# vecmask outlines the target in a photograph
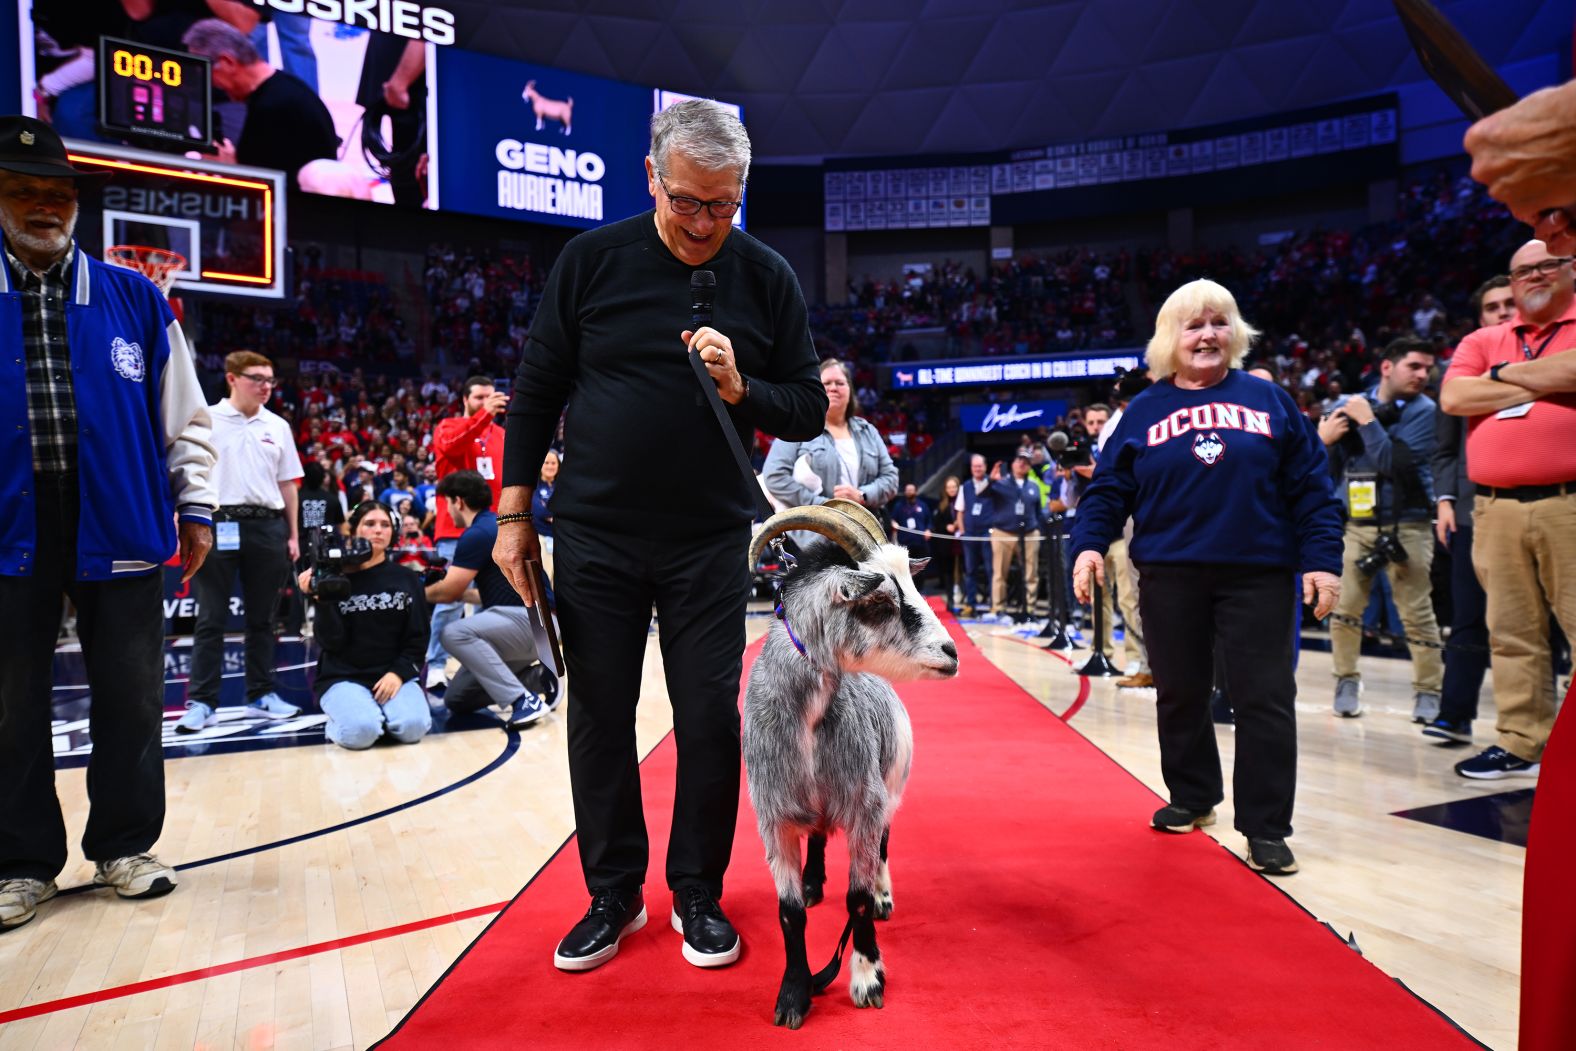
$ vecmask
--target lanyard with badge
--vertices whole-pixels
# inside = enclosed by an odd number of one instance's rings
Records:
[[[493,460],[487,453],[487,444],[491,431],[490,426],[485,437],[475,439],[480,448],[480,454],[476,459],[476,471],[486,480],[490,482],[494,479],[495,472]]]
[[[1524,362],[1539,359],[1555,338],[1564,322],[1556,322],[1550,333],[1534,351],[1527,341],[1524,333],[1518,330],[1517,337]],[[1530,401],[1498,411],[1494,418],[1503,420],[1519,418],[1529,414],[1535,402]]]

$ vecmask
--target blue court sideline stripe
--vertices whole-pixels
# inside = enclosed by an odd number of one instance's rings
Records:
[[[418,806],[471,784],[499,768],[517,753],[520,746],[520,732],[509,728],[506,744],[501,754],[484,767],[458,781],[420,797],[377,812],[331,826],[280,840],[174,866],[177,871],[187,871],[291,845],[338,832]],[[109,888],[96,884],[88,884],[59,890],[58,897]]]

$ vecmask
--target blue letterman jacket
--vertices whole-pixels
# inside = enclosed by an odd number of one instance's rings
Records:
[[[153,572],[176,551],[175,518],[210,523],[217,498],[209,478],[217,455],[210,441],[210,421],[189,348],[165,297],[143,275],[93,259],[73,244],[72,296],[65,315],[78,424],[78,475],[81,493],[76,575],[79,580],[98,581]],[[8,511],[0,520],[0,576],[30,576],[37,548],[34,480],[23,337],[23,294],[13,287],[9,268],[0,264],[0,340],[8,348],[0,356],[0,502]]]

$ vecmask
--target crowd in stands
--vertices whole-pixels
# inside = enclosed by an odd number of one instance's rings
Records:
[[[942,329],[950,354],[1006,355],[1138,346],[1152,305],[1183,281],[1208,275],[1234,290],[1246,316],[1265,332],[1254,357],[1275,361],[1282,382],[1314,417],[1338,394],[1362,388],[1374,376],[1377,349],[1401,333],[1432,339],[1445,357],[1470,326],[1465,300],[1520,236],[1502,209],[1464,175],[1439,172],[1402,185],[1395,220],[1351,230],[1309,230],[1264,247],[1182,253],[1158,249],[1098,253],[1087,249],[1022,254],[979,272],[948,259],[900,274],[853,281],[845,302],[811,307],[811,328],[820,354],[849,362],[861,411],[883,436],[907,480],[915,461],[953,426],[946,397],[886,392],[877,366],[916,356],[905,332]],[[286,307],[209,302],[202,307],[200,350],[210,368],[227,350],[249,346],[287,364],[277,405],[295,425],[304,455],[321,460],[347,486],[389,487],[395,466],[408,470],[407,485],[418,486],[431,459],[430,436],[435,421],[460,412],[455,384],[461,374],[512,376],[548,267],[528,255],[464,245],[430,245],[421,268],[426,329],[410,334],[395,308],[396,295],[382,275],[327,268],[316,246],[300,248],[295,297]],[[440,364],[449,381],[418,375]],[[765,456],[770,436],[759,435],[756,462]],[[1006,388],[977,397],[1015,397]]]

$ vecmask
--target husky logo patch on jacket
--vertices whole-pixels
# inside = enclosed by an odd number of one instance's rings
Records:
[[[117,336],[112,342],[110,350],[113,365],[117,373],[125,379],[140,383],[144,380],[145,368],[142,349],[139,344],[130,342]]]

